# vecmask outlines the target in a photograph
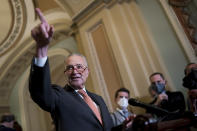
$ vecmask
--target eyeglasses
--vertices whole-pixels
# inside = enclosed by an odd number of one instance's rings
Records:
[[[64,72],[66,72],[70,73],[74,71],[75,70],[79,73],[83,73],[87,68],[87,67],[81,64],[78,64],[74,65],[70,65],[66,66],[66,68]]]

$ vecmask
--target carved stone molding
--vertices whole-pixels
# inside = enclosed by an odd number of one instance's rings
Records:
[[[190,2],[192,1],[190,0],[169,0],[169,3],[174,6],[185,6]]]
[[[71,27],[72,29],[70,34],[72,34],[76,32],[77,32],[77,30],[78,26],[87,20],[96,13],[100,11],[100,10],[104,8],[108,8],[112,6],[117,3],[121,4],[121,3],[125,2],[129,2],[133,0],[96,0],[92,2],[91,2],[87,7],[83,9],[77,14],[74,15],[76,16],[72,17],[73,25]]]
[[[5,39],[0,45],[0,55],[4,54],[10,47],[14,45],[14,43],[18,43],[16,42],[21,33],[22,27],[23,29],[24,21],[23,6],[21,0],[11,0],[9,1],[10,3],[12,8],[13,18],[13,24],[10,32],[9,33],[8,37],[6,38]]]
[[[197,55],[197,32],[196,15],[195,16],[197,8],[197,7],[192,4],[193,0],[169,0],[169,3],[172,7],[176,15],[184,30],[186,35],[188,38],[195,52],[196,57]],[[192,9],[191,7],[192,5]]]

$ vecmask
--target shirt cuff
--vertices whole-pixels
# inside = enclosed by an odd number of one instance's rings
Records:
[[[47,56],[46,56],[42,58],[37,58],[35,57],[34,65],[35,63],[35,65],[40,67],[44,67],[45,64],[47,60]]]

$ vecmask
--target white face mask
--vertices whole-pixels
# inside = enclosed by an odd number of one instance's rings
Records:
[[[128,98],[127,100],[124,96],[123,98],[120,98],[119,102],[118,100],[118,105],[122,108],[127,108],[128,106]]]

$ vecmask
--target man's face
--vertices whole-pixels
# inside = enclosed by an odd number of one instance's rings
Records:
[[[155,82],[160,83],[166,84],[166,81],[158,74],[155,75],[150,78],[150,82],[153,83],[157,83]]]
[[[72,56],[70,56],[66,61],[65,74],[68,80],[68,82],[73,88],[78,89],[82,89],[85,83],[89,73],[89,68],[88,70],[87,64],[85,60],[82,56],[74,55]]]
[[[119,100],[124,97],[127,99],[129,99],[129,94],[126,92],[121,91],[120,93],[119,91],[117,98],[116,97],[116,102],[117,104]]]
[[[153,83],[161,83],[166,85],[166,81],[158,74],[155,75],[150,78],[151,85]],[[151,89],[150,92],[151,96],[153,97],[157,95],[157,92]]]

